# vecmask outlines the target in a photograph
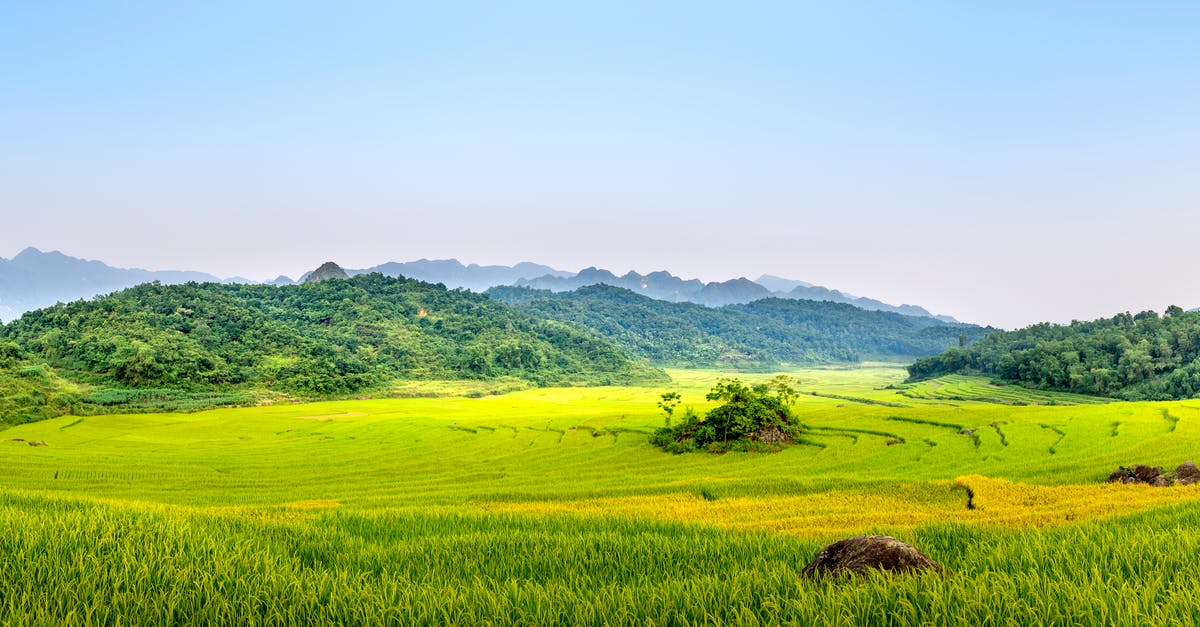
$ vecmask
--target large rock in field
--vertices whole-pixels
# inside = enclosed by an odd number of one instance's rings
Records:
[[[802,575],[811,577],[842,573],[862,574],[871,569],[900,573],[923,571],[942,572],[942,566],[925,555],[911,545],[887,536],[856,536],[825,546],[802,571]]]
[[[1177,467],[1175,471],[1175,481],[1177,485],[1192,485],[1200,482],[1200,470],[1194,462],[1187,461]]]

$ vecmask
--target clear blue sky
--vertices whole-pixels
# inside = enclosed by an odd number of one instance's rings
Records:
[[[257,278],[298,274],[330,258],[353,268],[428,256],[491,264],[532,260],[571,270],[594,264],[617,271],[662,269],[710,280],[772,273],[1004,327],[1200,303],[1200,3],[1184,2],[570,3],[278,3],[242,2],[3,3],[0,11],[0,256],[10,257],[28,244],[127,266],[192,269]]]

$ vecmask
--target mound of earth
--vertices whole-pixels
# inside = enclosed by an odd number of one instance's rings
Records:
[[[803,576],[813,577],[842,573],[863,574],[871,569],[900,573],[927,571],[941,572],[943,567],[911,545],[888,536],[856,536],[825,546],[802,571]]]
[[[1175,475],[1175,481],[1177,485],[1192,485],[1200,482],[1200,470],[1195,463],[1191,461],[1187,461],[1176,468]]]
[[[1161,466],[1152,467],[1145,465],[1139,464],[1128,467],[1123,466],[1112,472],[1108,478],[1106,483],[1137,484],[1144,484],[1156,487],[1165,487],[1173,485],[1187,486],[1200,482],[1200,470],[1194,462],[1188,461],[1179,465],[1172,473],[1164,473]]]

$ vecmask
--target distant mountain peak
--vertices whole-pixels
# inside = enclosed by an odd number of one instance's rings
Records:
[[[395,277],[401,276],[431,283],[440,283],[450,288],[464,288],[472,291],[481,292],[498,285],[511,285],[525,279],[546,276],[572,276],[574,274],[550,267],[529,262],[521,262],[513,266],[472,264],[466,265],[454,258],[437,260],[423,259],[405,262],[390,261],[367,269],[347,269],[347,274],[354,276],[366,273],[377,272],[386,276]]]
[[[813,287],[813,284],[803,281],[785,278],[768,274],[763,274],[753,281],[767,288],[773,292],[788,292],[798,287]]]
[[[27,247],[12,258],[12,262],[25,263],[29,263],[47,260],[62,261],[66,261],[87,262],[87,260],[79,259],[71,257],[57,250],[47,251],[43,251],[34,247]]]
[[[349,276],[339,265],[332,261],[327,261],[307,275],[303,282],[308,283],[331,279],[348,279]]]

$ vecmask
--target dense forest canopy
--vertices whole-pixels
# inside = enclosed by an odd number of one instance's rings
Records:
[[[936,319],[861,309],[850,305],[830,302],[769,298],[746,304],[713,308],[691,303],[658,301],[615,286],[593,285],[566,292],[507,287],[489,289],[489,295],[539,317],[557,320],[598,333],[632,354],[665,365],[714,366],[766,366],[788,363],[799,364],[849,362],[870,359],[904,359],[935,354],[950,346],[972,342],[991,330],[969,325],[948,325]]]
[[[480,379],[504,375],[539,384],[620,384],[664,379],[663,373],[634,361],[608,341],[558,322],[541,320],[484,296],[417,281],[370,274],[347,280],[332,280],[285,287],[202,283],[175,285],[146,284],[90,301],[81,301],[30,312],[0,329],[0,341],[16,346],[24,358],[47,363],[74,380],[139,388],[200,389],[245,386],[313,395],[354,392],[400,378]]]
[[[917,380],[953,373],[984,374],[1036,388],[1062,390],[1132,400],[1163,400],[1200,397],[1200,313],[1186,312],[1172,305],[1162,317],[1150,310],[1136,314],[1122,313],[1111,318],[1065,325],[1040,324],[1016,331],[995,333],[966,348],[952,348],[937,356],[919,359],[909,369],[911,377]]]

